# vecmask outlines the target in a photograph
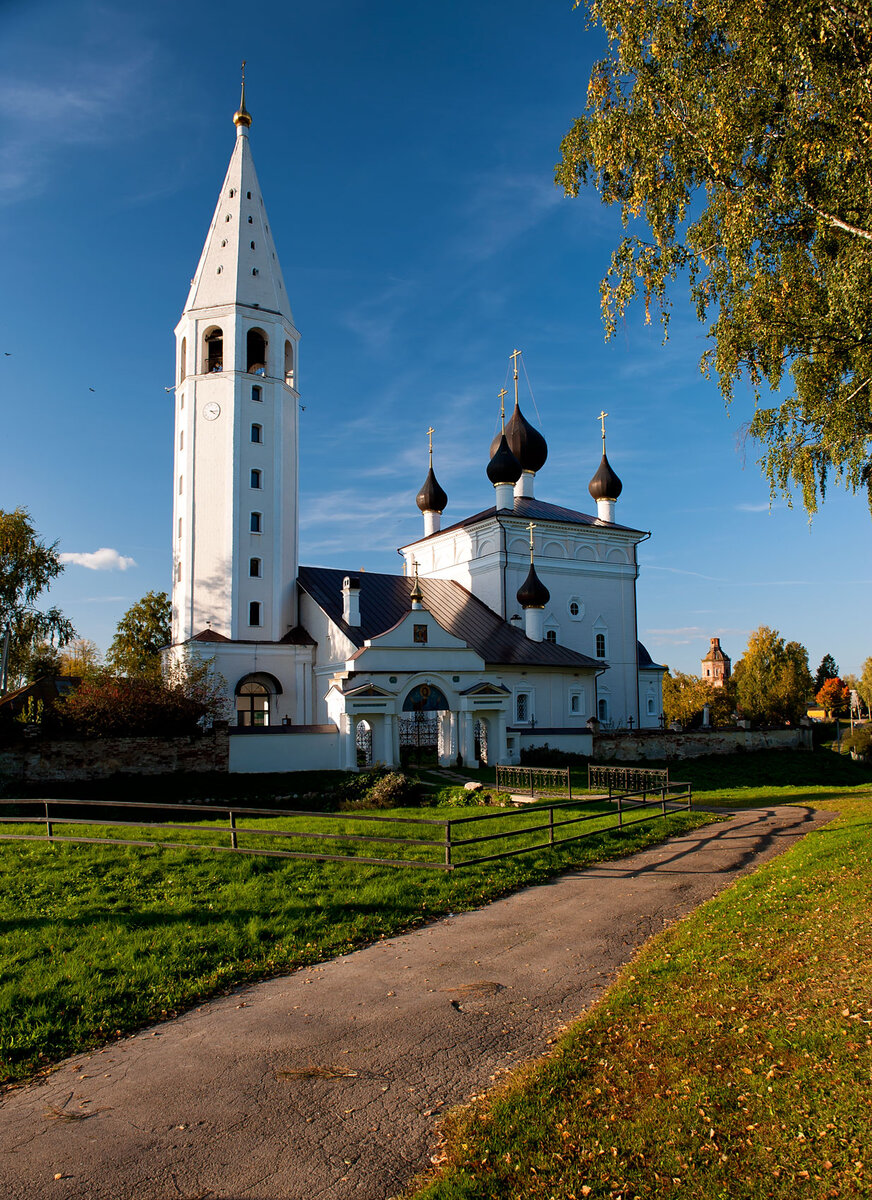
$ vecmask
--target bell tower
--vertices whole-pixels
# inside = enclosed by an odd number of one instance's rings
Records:
[[[246,108],[244,70],[241,102],[233,118],[237,133],[234,149],[176,334],[173,554],[173,643],[181,643],[205,631],[232,642],[279,642],[297,622],[295,583],[298,563],[298,335],[293,318],[252,157],[249,135],[252,119]]]

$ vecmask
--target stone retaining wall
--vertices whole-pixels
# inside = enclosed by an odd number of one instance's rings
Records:
[[[719,730],[683,732],[659,731],[633,734],[627,731],[595,733],[593,740],[593,758],[598,762],[684,759],[716,754],[731,754],[741,751],[752,752],[767,749],[812,749],[812,732],[810,728],[799,727],[788,729],[764,730]]]
[[[219,726],[210,733],[194,737],[163,738],[159,737],[127,737],[81,740],[44,740],[38,737],[0,749],[0,777],[26,782],[72,782],[96,780],[124,774],[156,776],[177,772],[200,772],[227,771],[229,767],[229,741],[227,728]]]

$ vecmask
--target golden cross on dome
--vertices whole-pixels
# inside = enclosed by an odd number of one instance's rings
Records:
[[[597,419],[601,422],[602,435],[603,445],[605,445],[605,419],[609,414],[602,410]]]
[[[516,407],[518,404],[518,383],[519,379],[518,364],[518,360],[522,352],[516,348],[509,357],[513,360],[514,396]]]
[[[500,400],[501,412],[500,411],[501,419],[501,426],[503,433],[505,430],[505,397],[508,393],[504,387],[498,394]]]
[[[530,545],[530,559],[532,565],[534,553],[534,539],[533,532],[535,528],[535,523],[531,521],[528,525]]]
[[[432,459],[433,449],[432,436],[435,431],[434,427],[430,426],[426,432],[427,436],[428,436],[429,448],[430,465],[432,468]]]

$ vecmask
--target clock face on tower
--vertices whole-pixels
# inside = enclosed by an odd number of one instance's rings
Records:
[[[215,420],[220,414],[221,410],[220,406],[216,401],[212,401],[203,406],[202,414],[205,419],[211,421]]]

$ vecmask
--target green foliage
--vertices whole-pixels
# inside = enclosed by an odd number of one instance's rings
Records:
[[[414,781],[404,773],[397,771],[378,770],[373,772],[362,773],[345,783],[343,790],[344,798],[340,803],[340,808],[345,811],[356,809],[386,809],[413,806],[419,802],[420,792]]]
[[[491,788],[467,789],[461,786],[456,786],[441,789],[428,799],[428,804],[435,807],[446,808],[499,807],[508,807],[511,803],[511,797],[508,793]]]
[[[102,656],[97,644],[91,639],[79,637],[73,639],[63,650],[60,654],[60,673],[64,675],[83,679],[90,677],[101,668]]]
[[[129,676],[148,675],[158,675],[161,669],[160,650],[171,642],[171,625],[172,607],[168,595],[164,592],[149,591],[143,598],[130,607],[118,623],[117,631],[108,651],[107,660],[110,666],[116,673]]]
[[[61,651],[47,642],[36,642],[26,649],[19,659],[21,675],[26,683],[33,683],[42,678],[57,676],[61,671]]]
[[[606,31],[610,50],[591,70],[586,110],[563,140],[555,178],[570,195],[592,182],[605,204],[618,204],[625,224],[640,218],[646,226],[642,236],[623,236],[601,288],[608,336],[640,292],[648,322],[653,302],[667,328],[670,288],[686,276],[699,321],[714,319],[702,367],[716,372],[727,403],[740,379],[750,382],[759,405],[747,429],[763,448],[760,461],[774,495],[798,488],[808,513],[815,512],[831,474],[852,490],[872,488],[872,21],[868,6],[799,0],[789,7],[746,0],[699,0],[691,5],[648,0],[587,0],[591,22]],[[769,408],[759,406],[766,387],[783,393]]]
[[[28,696],[26,702],[18,714],[14,718],[15,721],[23,725],[42,725],[45,713],[45,706],[43,701],[33,696]]]
[[[818,692],[827,680],[833,679],[839,676],[839,669],[832,655],[827,652],[823,657],[815,675],[814,686],[815,693]]]
[[[711,724],[720,726],[731,724],[736,702],[735,689],[732,679],[726,681],[722,687],[714,687],[710,682],[692,674],[668,670],[663,679],[663,711],[668,723],[677,721],[686,726],[694,726],[702,724],[704,705],[709,704]]]
[[[867,713],[872,712],[872,657],[869,657],[864,661],[862,674],[858,684],[858,692],[867,710]]]
[[[849,701],[849,693],[847,688],[839,677],[827,679],[816,694],[816,700],[824,709],[828,718],[837,718],[846,711]]]
[[[28,511],[20,507],[11,512],[0,510],[0,643],[7,625],[11,631],[8,671],[10,683],[14,686],[26,680],[29,666],[37,648],[47,643],[52,647],[65,645],[76,634],[72,623],[54,606],[42,611],[37,606],[42,596],[64,569],[56,543],[46,545],[35,530]]]
[[[761,626],[750,635],[744,656],[735,666],[733,673],[738,709],[743,716],[764,723],[795,723],[805,715],[813,687],[813,681],[808,665],[807,650],[797,642],[785,642],[778,632],[766,626]]]

